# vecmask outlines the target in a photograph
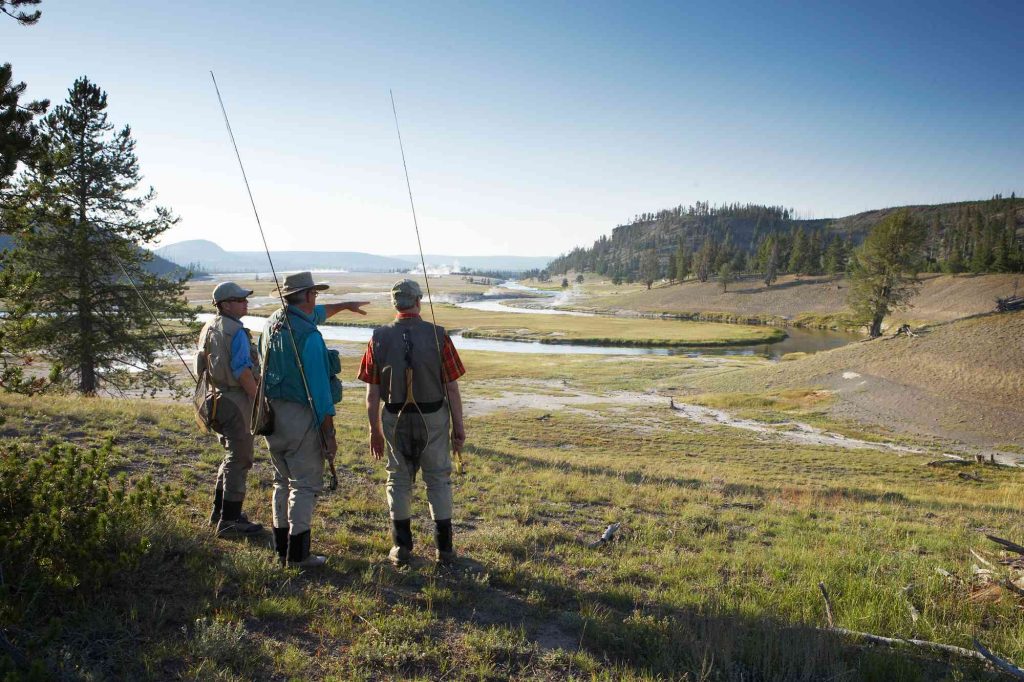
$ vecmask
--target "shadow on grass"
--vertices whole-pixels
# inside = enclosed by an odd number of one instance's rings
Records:
[[[694,490],[709,486],[709,481],[692,478],[644,473],[640,471],[585,464],[577,465],[565,460],[551,461],[535,456],[511,453],[487,447],[466,445],[467,453],[488,458],[505,465],[524,463],[536,469],[618,480],[629,484],[640,485],[668,486]],[[936,500],[924,501],[909,499],[901,492],[866,490],[861,488],[829,487],[808,488],[801,494],[805,497],[826,499],[836,501],[844,500],[861,503],[903,504],[929,511],[962,510],[963,506],[955,500],[947,503]],[[745,483],[723,483],[720,488],[725,497],[751,496],[762,500],[780,495],[784,491],[784,487],[770,487]],[[1017,514],[1020,508],[1009,505],[982,504],[971,508],[976,511],[1004,514]]]

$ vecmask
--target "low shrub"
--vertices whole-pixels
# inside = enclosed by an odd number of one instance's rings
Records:
[[[112,444],[109,440],[102,448],[86,450],[65,444],[42,451],[11,444],[0,445],[0,566],[0,621],[24,632],[41,624],[59,622],[60,615],[101,593],[119,575],[135,568],[151,548],[153,521],[162,516],[174,497],[167,489],[160,488],[148,475],[131,484],[123,473],[112,479],[110,464]],[[0,673],[7,672],[17,663],[17,655],[0,656]]]

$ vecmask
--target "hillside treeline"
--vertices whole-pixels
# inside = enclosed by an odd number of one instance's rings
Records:
[[[705,202],[635,216],[630,223],[614,228],[611,237],[603,236],[589,248],[576,248],[549,263],[548,273],[591,272],[625,281],[647,281],[695,277],[703,282],[718,274],[761,274],[769,284],[780,274],[817,275],[839,275],[848,269],[852,248],[859,244],[870,229],[898,209],[927,226],[927,236],[920,254],[920,271],[949,272],[1024,272],[1024,201],[1013,195],[1008,198],[998,195],[986,201],[878,210],[834,220],[810,220],[797,218],[790,208],[749,204],[730,204],[715,207]]]

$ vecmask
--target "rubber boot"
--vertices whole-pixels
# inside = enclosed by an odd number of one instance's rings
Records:
[[[221,519],[223,499],[223,487],[222,482],[219,478],[216,486],[211,514],[209,521],[209,526],[216,526]]]
[[[435,557],[438,564],[448,565],[454,563],[456,556],[453,546],[453,528],[451,519],[435,520],[435,532],[436,552]]]
[[[243,501],[230,501],[224,500],[222,507],[222,511],[221,518],[217,525],[217,535],[250,535],[261,532],[263,528],[261,524],[249,522],[242,513],[242,507]]]
[[[273,530],[275,547],[280,563],[285,564],[287,560],[289,537],[289,527],[278,528],[276,526]]]
[[[326,556],[309,554],[310,543],[311,535],[309,530],[296,535],[290,535],[288,539],[287,561],[289,565],[304,568],[310,568],[322,566],[327,562]]]
[[[390,561],[396,566],[403,566],[408,564],[412,557],[413,541],[411,529],[411,519],[405,519],[403,520],[392,520],[392,532],[393,546],[388,555]]]

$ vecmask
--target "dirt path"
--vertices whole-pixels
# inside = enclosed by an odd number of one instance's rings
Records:
[[[561,394],[526,393],[507,391],[496,397],[474,398],[467,400],[467,415],[481,416],[501,410],[534,410],[567,411],[604,419],[609,417],[597,408],[609,405],[658,407],[666,409],[666,414],[707,426],[720,426],[744,430],[800,444],[848,449],[868,449],[889,451],[899,453],[960,458],[952,453],[914,448],[893,443],[867,441],[824,430],[798,421],[770,423],[736,417],[725,411],[677,401],[673,398],[652,393],[629,392],[621,391],[601,395],[574,391]],[[1016,461],[1003,457],[1003,463],[1017,465]]]

